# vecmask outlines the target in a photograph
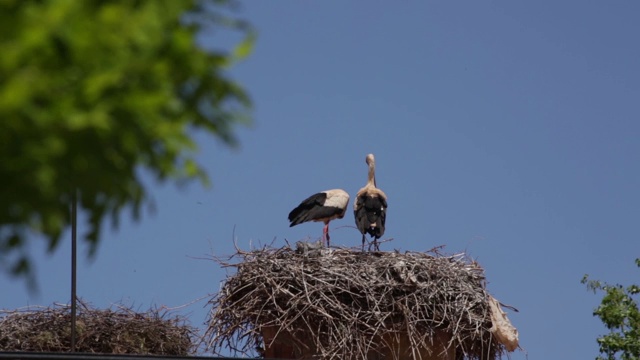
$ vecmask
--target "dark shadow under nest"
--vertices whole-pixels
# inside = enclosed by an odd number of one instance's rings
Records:
[[[493,360],[517,347],[517,331],[511,325],[495,299],[486,291],[484,270],[463,254],[445,256],[436,252],[362,252],[349,249],[310,249],[307,243],[298,243],[296,248],[265,248],[248,252],[240,251],[226,259],[216,259],[223,267],[236,268],[235,274],[228,276],[220,292],[209,301],[212,308],[205,337],[208,349],[216,353],[230,350],[237,354],[265,356],[265,350],[275,347],[278,337],[295,349],[290,356],[297,358],[348,359],[406,358],[396,352],[392,357],[385,349],[404,346],[414,353],[410,358],[425,358],[416,353],[416,349],[432,349],[436,340],[442,342],[442,351],[450,351],[450,358],[482,359]],[[266,356],[273,356],[273,352],[266,351]]]

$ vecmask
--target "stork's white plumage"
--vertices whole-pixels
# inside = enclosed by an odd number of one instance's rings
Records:
[[[375,159],[373,154],[368,154],[366,158],[366,162],[368,166],[368,180],[366,185],[358,191],[354,204],[354,215],[356,224],[358,229],[362,234],[362,248],[364,251],[365,235],[367,233],[372,237],[375,250],[379,250],[377,240],[385,233],[385,227],[387,203],[387,198],[384,192],[376,187],[375,172]]]
[[[348,193],[340,189],[333,189],[320,192],[313,195],[304,200],[294,209],[289,213],[288,218],[290,222],[290,227],[297,225],[301,223],[310,221],[319,222],[323,222],[325,225],[323,229],[323,239],[329,247],[330,241],[328,226],[330,221],[334,219],[340,219],[344,217],[348,205],[349,199]]]

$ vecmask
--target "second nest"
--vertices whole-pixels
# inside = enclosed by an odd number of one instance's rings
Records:
[[[496,327],[492,318],[492,302],[497,303],[485,290],[485,276],[482,268],[462,254],[450,256],[440,255],[436,252],[427,253],[413,252],[361,252],[348,249],[309,249],[309,244],[299,243],[297,248],[263,249],[247,252],[240,251],[228,260],[218,260],[224,267],[235,267],[238,272],[228,277],[222,289],[210,302],[212,309],[206,336],[210,351],[221,353],[226,349],[247,355],[287,356],[271,350],[278,346],[275,339],[285,339],[288,347],[293,347],[296,358],[315,357],[324,358],[357,359],[372,358],[371,353],[383,354],[385,350],[402,342],[410,349],[431,348],[436,338],[443,343],[444,351],[452,350],[457,358],[478,359],[498,359],[506,348],[494,335]]]

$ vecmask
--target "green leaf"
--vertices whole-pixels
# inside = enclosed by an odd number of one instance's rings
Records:
[[[240,43],[234,48],[233,53],[233,57],[234,61],[239,61],[244,59],[250,55],[253,50],[257,35],[254,31],[250,31]]]

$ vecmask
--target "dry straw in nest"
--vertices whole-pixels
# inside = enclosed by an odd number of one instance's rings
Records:
[[[76,351],[88,353],[176,355],[183,356],[192,354],[195,349],[196,330],[186,324],[184,318],[173,316],[164,311],[152,310],[141,313],[119,305],[112,309],[98,310],[81,303],[77,315],[77,334]],[[56,305],[52,307],[0,310],[0,351],[70,352],[71,326],[70,305]]]
[[[298,242],[296,250],[288,247],[277,249],[266,248],[247,252],[239,251],[228,259],[215,259],[224,267],[237,268],[236,273],[228,277],[220,292],[209,301],[212,308],[205,337],[209,350],[219,354],[226,349],[246,355],[255,355],[274,347],[278,338],[294,348],[295,358],[347,359],[423,357],[424,349],[434,349],[436,342],[441,341],[441,350],[458,359],[496,359],[504,353],[505,348],[493,335],[489,295],[485,289],[485,276],[482,267],[462,255],[442,256],[435,250],[428,253],[412,252],[363,252],[346,249],[310,249],[311,244]],[[401,346],[414,355],[390,354],[387,349]]]

